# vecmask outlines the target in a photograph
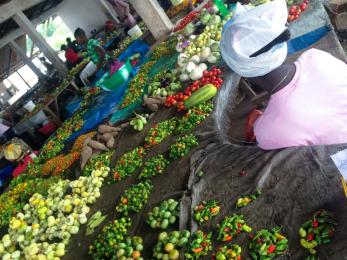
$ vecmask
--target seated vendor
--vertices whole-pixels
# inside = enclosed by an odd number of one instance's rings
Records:
[[[285,0],[276,0],[247,11],[241,7],[237,8],[234,18],[225,25],[220,45],[223,58],[230,68],[239,75],[246,78],[251,84],[261,88],[268,92],[270,98],[267,106],[262,115],[257,118],[254,125],[254,133],[259,147],[268,150],[298,146],[321,145],[347,143],[347,65],[343,62],[326,52],[316,49],[310,49],[302,53],[300,57],[293,63],[286,62],[287,52],[287,41],[290,35],[286,26],[288,12]]]
[[[88,77],[92,76],[98,69],[102,68],[103,64],[106,62],[109,57],[99,41],[96,39],[90,38],[92,39],[88,39],[86,35],[85,31],[80,28],[77,28],[74,33],[75,38],[78,44],[82,46],[87,44],[87,53],[91,60],[87,65],[83,71],[81,72],[80,77],[82,81],[86,86],[90,83],[88,79]]]
[[[65,56],[67,63],[67,67],[70,69],[72,69],[74,66],[82,61],[82,58],[80,53],[76,53],[73,49],[64,44],[62,45],[61,46],[61,50],[64,51],[65,51]]]

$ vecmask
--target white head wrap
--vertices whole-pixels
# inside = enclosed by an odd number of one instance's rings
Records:
[[[264,47],[284,32],[288,14],[286,0],[275,0],[248,10],[238,3],[233,17],[224,27],[222,38],[220,44],[221,51],[223,58],[231,69],[241,76],[246,77],[255,77],[264,75],[279,67],[285,60],[287,53],[287,44],[285,43],[275,45],[268,51],[252,58],[250,56],[257,51]]]

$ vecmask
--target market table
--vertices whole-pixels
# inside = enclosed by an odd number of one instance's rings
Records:
[[[68,87],[72,86],[75,92],[79,93],[80,91],[73,78],[70,82],[57,90],[55,92],[52,98],[47,101],[49,102],[37,104],[37,106],[33,112],[26,116],[15,125],[14,128],[17,134],[21,134],[27,131],[31,131],[32,128],[48,119],[47,116],[51,116],[54,120],[56,124],[61,125],[62,121],[60,114],[58,103],[58,98],[64,91],[68,89]],[[50,107],[53,103],[55,110],[54,112]]]

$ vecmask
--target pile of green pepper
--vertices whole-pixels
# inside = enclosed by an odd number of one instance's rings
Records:
[[[184,231],[174,231],[169,233],[163,232],[159,234],[158,241],[156,245],[154,246],[153,251],[153,257],[156,259],[179,259],[180,256],[179,249],[183,248],[188,244],[190,236],[190,232],[186,230],[182,230]]]
[[[174,131],[177,126],[177,120],[175,117],[161,122],[157,124],[149,130],[145,138],[145,147],[148,148],[157,144],[161,143],[164,139],[173,134]]]
[[[116,211],[120,213],[122,213],[126,216],[127,216],[129,212],[133,212],[138,213],[144,206],[146,204],[153,187],[152,183],[148,180],[147,181],[138,183],[139,184],[134,185],[125,191],[123,195],[121,197],[120,202],[116,207]]]
[[[210,201],[202,201],[199,205],[195,206],[194,211],[194,218],[196,222],[200,224],[209,220],[213,217],[218,215],[220,212],[220,207],[217,201],[213,200],[208,200]]]
[[[224,219],[220,225],[218,225],[219,231],[218,236],[218,240],[223,241],[231,241],[234,237],[235,235],[239,234],[243,231],[247,232],[248,233],[252,231],[252,228],[247,225],[246,224],[244,220],[243,215],[238,215],[234,214],[233,216],[229,216],[224,218]]]
[[[127,218],[122,217],[122,218],[114,220],[113,222],[103,227],[102,231],[97,237],[93,244],[89,246],[89,253],[94,260],[110,259],[115,255],[118,244],[124,241],[128,235],[127,228],[131,226],[131,219]]]
[[[148,213],[147,223],[152,227],[150,228],[157,228],[166,229],[169,225],[170,224],[174,224],[176,221],[179,214],[179,202],[173,199],[169,199],[162,202],[159,207],[154,207],[152,211]]]
[[[288,248],[288,241],[285,236],[279,233],[281,230],[281,228],[277,227],[270,231],[265,229],[258,231],[251,241],[249,245],[250,253],[252,258],[256,260],[268,260],[272,259],[277,256],[285,254]]]
[[[154,64],[157,62],[155,61],[148,61],[148,62],[141,66],[141,67],[138,73],[130,82],[127,91],[123,100],[120,106],[121,109],[126,107],[134,102],[141,97],[144,87],[146,84],[148,80],[148,76],[149,72]]]
[[[171,146],[169,150],[169,155],[171,159],[177,159],[182,158],[187,155],[192,148],[198,145],[198,141],[197,137],[192,134],[190,134],[178,138],[174,144],[172,145]]]
[[[135,236],[133,237],[127,237],[124,241],[117,244],[116,249],[117,249],[116,254],[116,258],[114,259],[124,260],[129,259],[133,259],[144,260],[141,256],[141,252],[143,251],[143,240],[141,237]]]
[[[239,198],[236,204],[236,207],[239,208],[247,206],[249,204],[258,198],[261,193],[260,190],[257,190],[255,194],[249,195]]]
[[[118,161],[113,170],[113,176],[115,181],[119,181],[129,176],[142,166],[143,160],[144,155],[145,157],[146,150],[142,147],[136,147],[136,148],[129,152],[122,155],[120,159]]]
[[[206,256],[212,249],[212,245],[211,241],[212,233],[206,234],[203,231],[199,230],[192,234],[191,240],[185,253],[185,259],[198,259],[203,256]]]
[[[322,209],[314,213],[313,216],[302,225],[299,231],[299,234],[301,238],[300,241],[301,245],[308,250],[311,255],[306,259],[315,259],[313,255],[317,254],[315,249],[318,245],[330,243],[335,230],[336,223],[331,213],[327,211]]]
[[[240,246],[236,244],[229,244],[231,245],[227,245],[220,247],[214,255],[214,259],[219,260],[241,260],[241,254],[242,250]]]
[[[139,176],[140,179],[150,178],[163,173],[163,172],[165,168],[169,163],[169,161],[168,160],[164,158],[164,156],[160,154],[151,158],[147,161],[145,162],[142,170]]]
[[[211,102],[205,102],[207,103],[200,104],[197,106],[189,110],[188,111],[185,115],[185,116],[180,119],[176,130],[177,133],[184,133],[194,128],[198,125],[202,123],[210,114],[213,110],[213,103]]]
[[[89,160],[85,167],[83,171],[83,175],[86,176],[90,176],[93,170],[103,167],[109,167],[111,162],[111,161],[114,151],[109,151],[107,152],[102,153],[99,155]]]

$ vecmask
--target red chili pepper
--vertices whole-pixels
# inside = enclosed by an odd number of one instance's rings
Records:
[[[319,224],[318,220],[314,219],[312,223],[313,228],[317,228],[319,225]]]
[[[270,245],[267,251],[268,255],[269,254],[273,253],[276,249],[276,246],[274,245]]]
[[[314,240],[314,235],[311,231],[309,234],[308,232],[307,238],[306,236],[307,241],[311,241]]]

